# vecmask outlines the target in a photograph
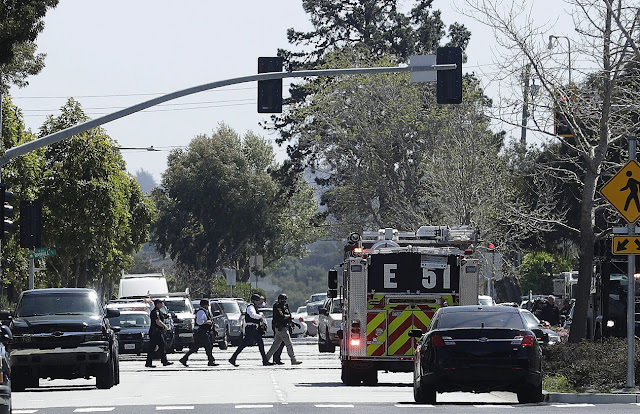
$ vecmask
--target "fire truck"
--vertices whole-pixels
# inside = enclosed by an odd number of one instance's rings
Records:
[[[338,277],[338,269],[330,269],[328,277],[328,296],[336,298],[339,294],[343,299],[342,325],[338,332],[343,383],[347,385],[377,385],[378,371],[411,372],[414,367],[414,354],[418,339],[409,337],[410,329],[420,329],[425,332],[434,314],[440,307],[456,305],[473,305],[478,303],[478,260],[471,257],[478,233],[469,227],[423,226],[414,232],[402,232],[389,228],[382,229],[377,232],[352,233],[345,248],[344,261],[340,266],[342,277]]]

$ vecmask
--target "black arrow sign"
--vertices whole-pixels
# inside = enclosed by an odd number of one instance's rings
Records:
[[[622,251],[626,250],[626,246],[630,240],[626,239],[618,243],[617,247],[617,251]],[[636,240],[636,243],[638,243],[638,240]]]
[[[634,241],[637,247],[636,246],[636,250],[640,250],[640,239],[635,239]]]

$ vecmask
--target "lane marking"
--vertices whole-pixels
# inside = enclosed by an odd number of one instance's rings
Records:
[[[315,407],[320,408],[354,408],[354,405],[352,404],[315,404]]]
[[[513,406],[507,405],[490,405],[492,404],[485,405],[477,404],[479,405],[474,405],[474,407],[479,408],[514,408]]]
[[[270,376],[274,390],[278,400],[281,404],[288,404],[285,397],[285,393],[283,391],[280,387],[278,383],[275,375],[273,371],[272,373],[271,371]]]
[[[552,404],[551,406],[558,408],[576,408],[591,407],[595,407],[595,405],[594,404],[584,403],[578,403],[574,404]]]
[[[36,409],[31,410],[27,409],[23,410],[12,410],[12,413],[15,414],[32,414],[37,413],[38,410]]]
[[[246,408],[273,408],[273,405],[265,404],[262,405],[258,404],[246,404],[242,405],[235,405],[235,408],[245,409]]]
[[[156,406],[156,410],[193,410],[194,408],[194,406]]]
[[[73,411],[76,412],[83,413],[98,412],[108,412],[112,411],[116,408],[114,407],[89,407],[85,408],[77,408]]]
[[[434,408],[435,406],[436,405],[428,404],[408,404],[404,403],[406,404],[397,404],[393,405],[396,407],[403,408]]]

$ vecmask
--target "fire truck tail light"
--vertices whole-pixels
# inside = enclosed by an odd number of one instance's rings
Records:
[[[359,247],[356,247],[352,250],[353,254],[357,254],[358,255],[363,253],[363,248]]]
[[[352,338],[350,342],[351,346],[357,347],[358,345],[359,347],[361,342],[359,338]]]

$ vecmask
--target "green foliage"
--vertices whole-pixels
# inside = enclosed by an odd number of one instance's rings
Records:
[[[159,211],[158,219],[154,224],[154,243],[162,254],[167,253],[182,267],[180,277],[196,276],[205,282],[222,267],[241,269],[240,280],[247,280],[250,255],[262,255],[265,267],[288,255],[302,255],[306,244],[316,239],[321,232],[313,225],[316,210],[311,187],[299,177],[290,191],[290,197],[281,197],[285,191],[268,173],[276,166],[272,147],[261,138],[249,132],[242,138],[229,127],[222,124],[212,136],[201,135],[193,139],[186,150],[174,150],[168,157],[168,167],[163,176],[162,187],[154,189],[152,194]]]
[[[527,294],[530,290],[535,294],[553,294],[553,276],[549,274],[558,273],[571,270],[571,263],[566,259],[559,255],[554,255],[544,252],[533,252],[527,254],[523,257],[522,264],[520,268],[522,273],[520,281],[522,293]]]
[[[57,249],[57,255],[52,261],[53,286],[84,286],[91,285],[99,288],[118,278],[122,269],[130,267],[132,260],[132,255],[146,241],[154,211],[151,202],[145,198],[134,178],[126,172],[125,164],[115,142],[101,128],[97,128],[46,147],[44,173],[40,197],[43,201],[43,244]],[[70,98],[59,117],[49,117],[39,132],[44,136],[79,123],[87,119],[78,103]]]
[[[59,0],[5,0],[0,3],[0,93],[5,93],[10,85],[14,84],[21,87],[26,85],[26,76],[38,74],[44,66],[44,54],[35,54],[36,47],[34,42],[44,27],[43,19],[48,9],[56,7]]]
[[[268,299],[264,290],[259,288],[252,287],[250,283],[242,282],[237,282],[233,289],[233,298],[242,298],[249,303],[252,293],[258,293]],[[231,291],[230,287],[227,284],[225,278],[219,277],[213,279],[210,298],[226,297],[230,297]]]
[[[626,338],[605,338],[601,343],[594,343],[583,341],[579,343],[562,343],[549,347],[544,351],[543,366],[543,371],[546,378],[565,378],[557,380],[558,387],[579,392],[609,392],[626,387]],[[635,381],[636,385],[640,380],[640,350],[636,340],[635,372],[636,376]]]

